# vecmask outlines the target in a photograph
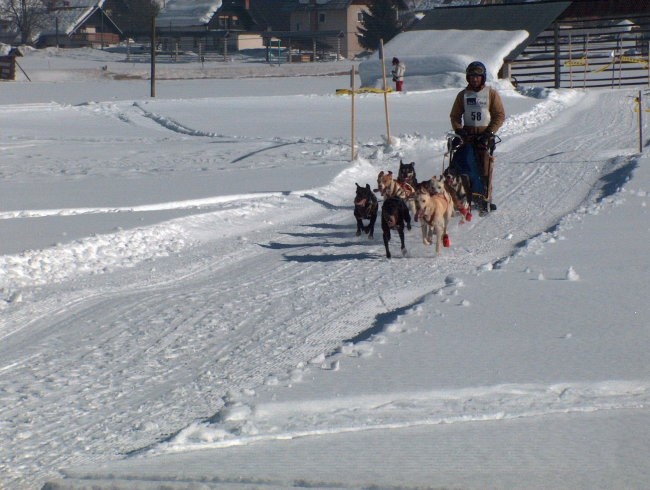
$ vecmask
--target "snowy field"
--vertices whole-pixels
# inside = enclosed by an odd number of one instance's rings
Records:
[[[451,245],[438,255],[421,241],[417,226],[407,233],[404,258],[393,235],[393,259],[386,260],[378,221],[373,240],[356,236],[352,202],[356,183],[374,186],[379,170],[397,170],[400,160],[415,162],[420,181],[442,171],[449,110],[458,86],[422,88],[388,96],[392,144],[387,145],[383,95],[356,96],[358,157],[350,162],[350,98],[333,93],[349,86],[350,62],[272,66],[255,60],[160,66],[155,98],[150,98],[146,67],[124,62],[123,54],[75,50],[30,54],[18,60],[28,76],[0,86],[0,488],[234,488],[646,488],[650,477],[650,395],[649,216],[650,156],[639,153],[632,90],[548,90],[500,88],[508,118],[500,133],[494,187],[497,212],[461,225],[457,216],[450,229]],[[446,80],[456,80],[463,66],[445,66]]]

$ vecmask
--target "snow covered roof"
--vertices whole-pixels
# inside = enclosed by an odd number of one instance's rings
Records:
[[[218,11],[222,4],[222,0],[167,0],[165,6],[158,16],[157,21],[158,25],[181,27],[199,26],[208,24],[216,12]]]
[[[36,37],[44,35],[53,34],[57,32],[62,35],[70,35],[77,31],[91,16],[104,7],[105,0],[64,0],[66,1],[57,3],[58,8],[50,11],[44,18],[43,25],[40,31],[36,33]],[[106,13],[102,10],[102,14],[113,27],[119,32],[122,32],[119,28],[110,18]]]
[[[384,62],[389,65],[393,55],[406,64],[406,83],[410,89],[458,87],[465,85],[465,68],[471,61],[478,60],[484,63],[488,72],[488,81],[496,81],[505,57],[517,46],[528,38],[528,33],[522,30],[514,31],[496,30],[490,31],[429,30],[425,31],[410,31],[399,34],[384,46]],[[380,59],[375,55],[371,58],[359,64],[359,74],[363,86],[380,86],[382,73]],[[457,43],[462,37],[463,43]]]
[[[423,16],[411,26],[409,30],[418,31],[433,30],[440,31],[453,29],[463,31],[481,30],[486,31],[526,31],[530,36],[525,40],[530,43],[543,31],[547,28],[571,5],[571,1],[555,2],[489,5],[462,7],[441,8],[423,12]],[[506,58],[516,58],[527,45],[523,43],[513,47],[511,52],[506,54]]]
[[[316,0],[316,6],[330,10],[345,9],[351,4],[351,0]],[[293,0],[291,6],[293,10],[310,10],[314,7],[309,0]]]

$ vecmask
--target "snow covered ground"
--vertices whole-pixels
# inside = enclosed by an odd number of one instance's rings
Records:
[[[458,87],[424,89],[388,96],[393,145],[385,145],[384,97],[372,93],[356,97],[359,156],[350,163],[350,97],[334,96],[335,89],[348,87],[350,62],[274,66],[242,60],[227,64],[228,78],[203,78],[204,71],[222,69],[216,64],[161,67],[155,100],[149,97],[149,80],[116,80],[112,74],[128,72],[122,55],[82,50],[30,54],[19,61],[33,82],[3,83],[0,93],[0,405],[0,488],[13,488],[131,488],[644,488],[650,480],[650,411],[648,271],[650,157],[639,153],[632,90],[516,92],[501,86],[508,119],[500,133],[494,189],[498,212],[450,227],[451,245],[438,256],[420,241],[418,227],[407,233],[408,256],[386,260],[378,223],[374,240],[356,236],[352,208],[355,183],[373,185],[380,170],[397,170],[400,159],[415,161],[420,181],[442,170],[449,109]]]

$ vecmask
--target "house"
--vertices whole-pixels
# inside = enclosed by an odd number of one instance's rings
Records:
[[[290,27],[291,35],[297,44],[302,40],[302,47],[309,49],[309,44],[304,44],[311,42],[312,50],[315,54],[320,51],[322,55],[327,52],[346,58],[352,58],[363,50],[358,41],[357,34],[357,29],[363,18],[363,12],[368,10],[368,1],[364,0],[294,0],[291,6]]]
[[[273,33],[276,37],[284,40],[287,45],[300,47],[312,52],[312,59],[317,58],[321,59],[328,54],[346,58],[353,58],[364,51],[358,40],[358,29],[363,21],[363,13],[368,12],[370,0],[290,0],[290,33]],[[399,18],[400,13],[408,10],[408,2],[397,0],[395,4],[396,8],[396,18]]]
[[[45,5],[46,10],[41,28],[32,41],[38,47],[56,46],[67,47],[102,47],[117,44],[123,37],[123,33],[103,8],[106,0],[46,0]]]
[[[167,51],[178,50],[188,50],[206,52],[216,51],[224,54],[228,52],[246,49],[264,48],[262,33],[274,28],[287,28],[289,24],[289,16],[285,0],[211,0],[207,1],[183,0],[168,0],[156,20],[157,32],[162,49]]]

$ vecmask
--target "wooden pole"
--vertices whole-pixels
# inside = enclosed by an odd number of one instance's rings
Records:
[[[589,35],[587,34],[585,39],[584,50],[585,56],[585,60],[583,76],[583,89],[586,88],[587,75],[589,67],[588,53],[589,45]]]
[[[559,36],[559,25],[556,21],[554,24],[554,63],[555,79],[554,88],[560,88],[561,82],[561,68]]]
[[[153,99],[155,96],[155,68],[156,46],[156,37],[155,33],[156,25],[156,21],[155,16],[152,16],[151,23],[151,65],[150,88],[150,95]]]
[[[355,143],[355,68],[354,65],[351,69],[350,76],[351,102],[351,162],[356,158]]]
[[[382,73],[383,83],[383,89],[385,110],[386,130],[386,136],[387,144],[391,145],[390,127],[388,107],[387,86],[386,79],[386,73],[384,59],[384,50],[383,39],[380,39],[380,48]]]
[[[638,115],[639,129],[639,153],[643,153],[643,115],[642,92],[643,91],[639,90],[638,95],[638,109],[639,117]]]
[[[573,71],[572,66],[573,62],[572,55],[572,38],[570,33],[569,35],[569,53],[568,57],[569,63],[569,88],[573,88]]]

